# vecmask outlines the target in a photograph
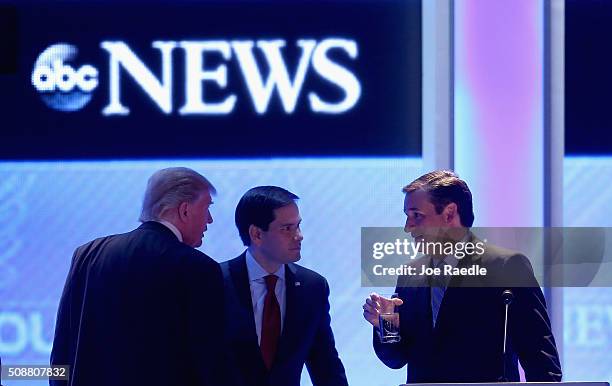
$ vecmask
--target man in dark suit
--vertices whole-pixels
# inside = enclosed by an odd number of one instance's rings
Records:
[[[241,376],[245,384],[255,386],[299,386],[302,370],[305,363],[314,386],[343,386],[347,384],[344,368],[338,356],[330,324],[328,283],[320,274],[293,263],[300,259],[301,244],[303,237],[300,228],[301,218],[296,204],[297,196],[282,188],[271,186],[255,187],[244,194],[236,208],[235,219],[240,236],[247,250],[238,257],[221,264],[226,288],[226,311],[229,346],[236,372]]]
[[[523,366],[527,381],[560,381],[562,375],[557,351],[548,316],[544,297],[526,256],[481,242],[469,231],[474,219],[471,193],[466,183],[450,171],[435,171],[422,176],[404,188],[405,196],[404,210],[407,216],[405,231],[413,236],[416,242],[441,243],[480,243],[485,246],[460,258],[436,252],[413,261],[410,265],[420,272],[422,267],[441,268],[442,273],[446,265],[455,268],[484,267],[487,271],[485,276],[404,275],[399,277],[396,291],[399,299],[386,299],[375,293],[364,304],[364,318],[374,326],[373,346],[377,355],[388,367],[398,369],[407,364],[407,383],[466,382],[495,382],[500,380],[519,381],[518,358]],[[382,343],[379,337],[379,310],[392,301],[398,307],[401,341],[393,343]],[[514,297],[509,309],[506,349],[507,355],[503,356],[505,307],[502,295],[505,289],[510,289]]]
[[[183,168],[168,168],[157,172],[149,179],[140,219],[143,224],[131,232],[99,238],[78,248],[74,254],[59,306],[51,359],[51,365],[70,365],[69,381],[54,381],[58,385],[99,386],[118,385],[222,385],[216,375],[221,367],[219,350],[223,344],[218,332],[224,325],[222,317],[215,311],[222,307],[223,287],[220,266],[195,248],[201,245],[203,234],[212,220],[209,208],[215,189],[206,178],[191,169]]]

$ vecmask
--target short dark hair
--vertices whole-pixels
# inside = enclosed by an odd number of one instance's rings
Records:
[[[235,215],[235,222],[244,245],[248,247],[251,243],[249,232],[250,225],[254,225],[265,231],[267,231],[271,222],[275,220],[274,210],[288,205],[294,203],[299,197],[285,189],[275,186],[258,186],[247,191],[240,200],[236,208]]]
[[[469,228],[473,225],[474,219],[472,196],[471,192],[466,182],[460,179],[454,172],[446,170],[436,170],[421,176],[402,189],[404,193],[411,193],[418,190],[426,191],[431,202],[434,206],[437,214],[440,214],[448,204],[453,203],[457,205],[458,211],[462,225]]]

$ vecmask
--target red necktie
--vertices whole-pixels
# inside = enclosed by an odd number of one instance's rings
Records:
[[[280,335],[281,325],[280,307],[275,294],[275,287],[278,277],[274,275],[267,275],[265,280],[267,291],[264,301],[260,347],[265,364],[268,369],[272,367]]]

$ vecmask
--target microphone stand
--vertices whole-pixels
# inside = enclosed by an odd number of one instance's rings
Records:
[[[503,348],[503,355],[502,359],[503,363],[503,367],[502,376],[497,381],[504,382],[508,382],[507,373],[507,335],[508,317],[509,307],[513,300],[514,296],[510,289],[505,289],[502,294],[502,298],[505,305],[504,333]]]

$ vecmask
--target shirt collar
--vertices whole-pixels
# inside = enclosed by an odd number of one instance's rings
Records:
[[[172,232],[177,238],[180,242],[183,242],[182,234],[181,233],[175,225],[168,221],[162,219],[158,220],[155,221],[165,226],[172,231]]]
[[[248,248],[246,251],[246,262],[249,281],[256,281],[262,279],[269,274],[255,259]],[[272,274],[277,276],[279,280],[285,280],[285,264],[282,264],[277,271]]]

